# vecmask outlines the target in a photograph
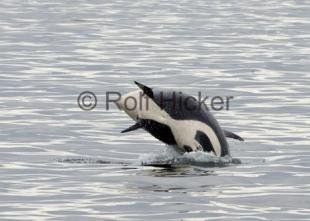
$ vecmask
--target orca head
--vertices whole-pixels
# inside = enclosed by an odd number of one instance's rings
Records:
[[[137,122],[142,119],[146,119],[155,121],[158,123],[165,123],[166,119],[169,118],[168,114],[164,111],[154,102],[152,98],[149,97],[144,91],[140,90],[136,90],[123,95],[121,97],[116,103],[121,110],[125,111],[127,115]]]
[[[120,109],[124,111],[127,115],[133,119],[136,123],[128,128],[121,132],[124,133],[135,130],[141,128],[145,129],[148,132],[153,136],[163,142],[169,145],[176,145],[175,139],[170,127],[166,124],[167,114],[163,111],[161,109],[149,96],[141,90],[136,90],[138,91],[133,91],[123,95],[121,97],[116,103]]]
[[[126,112],[125,113],[135,121],[138,121],[141,117],[143,114],[142,112],[146,110],[146,101],[145,97],[146,97],[141,90],[137,90],[125,94],[121,96],[121,98],[117,101],[116,102],[117,106],[122,110]]]

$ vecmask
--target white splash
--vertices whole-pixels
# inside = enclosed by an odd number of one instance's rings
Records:
[[[181,153],[173,147],[169,146],[164,149],[161,153],[155,154],[142,154],[139,159],[141,165],[148,166],[172,165],[184,165],[184,164],[188,165],[203,166],[207,167],[212,166],[226,166],[233,163],[235,164],[239,164],[242,162],[238,159],[233,158],[230,156],[218,157],[211,153],[198,151],[198,152]]]

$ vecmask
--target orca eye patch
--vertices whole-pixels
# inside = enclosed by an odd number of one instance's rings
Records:
[[[195,138],[201,145],[202,146],[204,151],[208,152],[212,152],[211,151],[215,153],[213,146],[208,136],[203,132],[199,130],[196,133]]]

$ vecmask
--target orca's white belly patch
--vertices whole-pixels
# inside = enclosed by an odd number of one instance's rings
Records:
[[[171,128],[172,132],[179,147],[183,148],[184,146],[188,146],[194,151],[204,150],[208,149],[213,151],[219,157],[221,153],[221,146],[218,138],[212,128],[206,124],[199,121],[189,120],[173,120],[168,123]],[[200,135],[206,136],[204,139],[200,139]]]

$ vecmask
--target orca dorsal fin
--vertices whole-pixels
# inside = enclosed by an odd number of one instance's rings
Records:
[[[154,96],[152,88],[150,88],[136,81],[133,82],[142,90],[144,94],[151,98],[154,98]]]
[[[229,131],[225,130],[224,129],[224,133],[226,137],[236,139],[240,141],[244,141],[244,139],[237,135]]]
[[[120,132],[123,133],[124,133],[136,130],[142,128],[140,123],[138,122],[133,125],[122,131]]]

